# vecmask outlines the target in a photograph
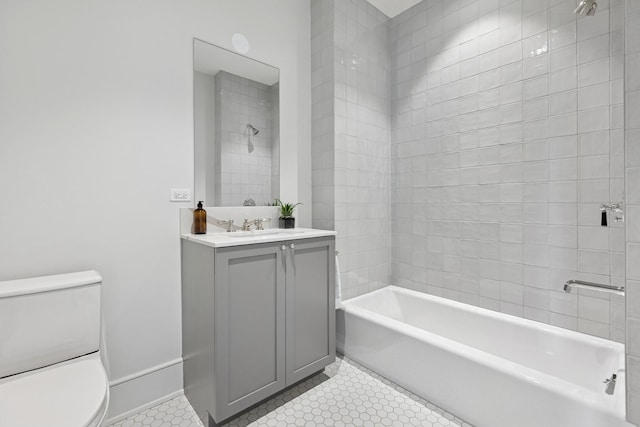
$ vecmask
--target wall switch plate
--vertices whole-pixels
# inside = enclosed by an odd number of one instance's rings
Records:
[[[170,201],[173,202],[187,202],[191,201],[191,189],[171,189],[170,192]]]

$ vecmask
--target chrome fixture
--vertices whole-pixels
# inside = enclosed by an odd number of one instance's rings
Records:
[[[571,293],[572,289],[574,288],[593,289],[603,291],[609,291],[615,293],[624,293],[626,287],[622,286],[618,286],[602,284],[592,282],[577,280],[568,280],[564,285],[564,292]]]
[[[271,222],[271,218],[258,218],[251,221],[247,220],[249,219],[244,219],[243,225],[242,227],[242,231],[251,231],[251,226],[255,224],[256,230],[264,230],[263,225],[264,222]]]
[[[614,391],[616,383],[617,376],[616,374],[612,374],[611,378],[608,378],[603,381],[607,386],[605,392],[606,394],[611,395],[615,392]]]
[[[595,0],[580,0],[577,6],[573,13],[583,16],[593,16],[595,13],[598,5]]]
[[[256,136],[259,132],[260,131],[251,124],[249,122],[246,127],[247,129],[250,133],[250,135]]]
[[[601,215],[601,226],[608,226],[607,216],[607,212],[612,212],[614,215],[614,222],[624,222],[623,202],[619,202],[612,204],[605,204],[601,205],[600,209]]]
[[[607,209],[605,205],[602,205],[600,209],[601,213],[601,225],[602,227],[606,227],[608,226],[607,217]]]
[[[266,222],[271,222],[271,218],[260,218],[255,220],[256,222],[256,229],[259,230],[263,230],[263,223]]]
[[[234,228],[234,220],[230,219],[231,220],[217,220],[217,224],[220,225],[224,225],[228,226],[226,231],[229,232],[233,232],[237,231]]]
[[[256,136],[259,132],[260,131],[251,124],[249,123],[246,125],[247,133],[248,152],[251,153],[254,151],[254,146],[251,140],[251,136]]]
[[[254,200],[250,198],[248,199],[247,199],[243,202],[243,206],[256,206],[256,204]]]

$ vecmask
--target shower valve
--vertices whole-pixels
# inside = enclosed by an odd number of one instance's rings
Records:
[[[607,211],[614,213],[614,222],[624,222],[623,202],[619,202],[612,204],[605,204],[601,205],[600,209],[601,213],[601,226],[608,226],[607,221]]]

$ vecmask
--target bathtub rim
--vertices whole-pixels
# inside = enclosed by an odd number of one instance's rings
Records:
[[[530,329],[538,329],[561,336],[567,336],[578,341],[585,342],[595,343],[600,346],[624,353],[624,344],[607,339],[560,327],[521,317],[499,312],[492,310],[418,291],[393,285],[389,285],[382,288],[342,301],[340,307],[336,306],[337,309],[343,306],[348,307],[356,303],[361,300],[376,294],[388,291],[407,294],[420,299],[434,301],[443,305],[453,307],[496,319],[508,321]]]
[[[343,301],[336,309],[357,316],[398,333],[419,341],[425,341],[459,357],[472,359],[478,363],[507,375],[511,375],[524,382],[533,384],[546,390],[572,399],[578,399],[599,410],[626,421],[626,378],[624,345],[616,342],[547,324],[467,304],[393,285],[389,285],[366,294]],[[529,329],[543,330],[557,336],[566,337],[579,341],[593,343],[620,352],[617,371],[618,378],[616,388],[618,392],[612,404],[603,402],[601,394],[593,390],[541,371],[423,329],[356,305],[360,300],[385,291],[404,293],[414,297],[482,315],[516,324]]]

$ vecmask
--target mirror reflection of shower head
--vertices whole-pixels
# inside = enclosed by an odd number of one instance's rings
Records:
[[[583,16],[593,16],[595,13],[598,5],[595,0],[580,0],[577,6],[573,13]]]
[[[256,136],[259,132],[259,130],[254,127],[254,126],[249,123],[246,127],[250,131],[253,136]]]

